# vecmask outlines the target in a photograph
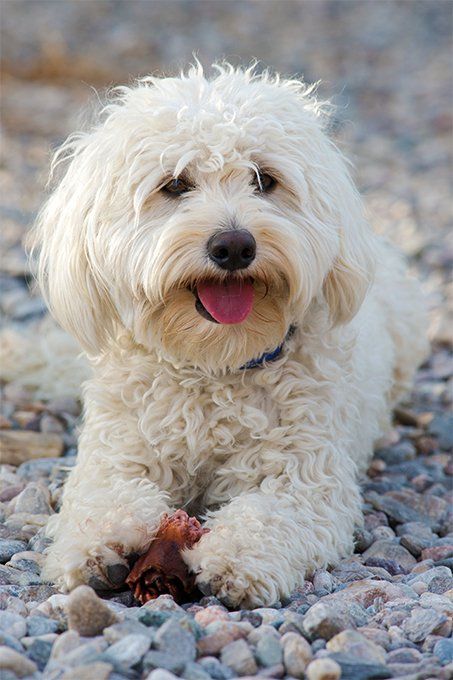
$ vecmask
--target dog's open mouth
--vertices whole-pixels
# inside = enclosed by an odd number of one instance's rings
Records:
[[[249,315],[253,307],[254,293],[253,279],[241,279],[231,278],[224,281],[216,281],[211,279],[203,280],[198,283],[194,292],[196,299],[195,307],[201,316],[212,322],[222,324],[237,324],[243,322]]]

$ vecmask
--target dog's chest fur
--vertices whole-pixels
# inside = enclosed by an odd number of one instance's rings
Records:
[[[110,357],[106,363],[96,368],[96,379],[87,387],[87,401],[102,402],[101,409],[105,408],[107,393],[109,409],[115,409],[109,422],[116,423],[105,436],[112,440],[111,451],[119,451],[118,442],[122,441],[129,469],[153,481],[168,492],[174,504],[205,508],[214,507],[226,501],[234,495],[256,486],[257,480],[279,476],[284,466],[285,455],[289,452],[301,453],[316,448],[318,442],[306,437],[307,423],[319,423],[320,435],[336,426],[337,432],[343,430],[345,397],[343,377],[345,373],[333,358],[329,365],[330,379],[326,380],[309,362],[306,354],[286,355],[265,367],[259,367],[231,375],[218,376],[206,375],[189,368],[176,368],[152,355],[134,351]],[[326,419],[323,415],[325,401],[334,399],[333,387],[343,395],[333,418]],[[93,432],[93,428],[86,427],[86,432]],[[111,457],[109,464],[116,463]]]

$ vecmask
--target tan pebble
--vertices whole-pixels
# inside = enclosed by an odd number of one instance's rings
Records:
[[[306,674],[307,680],[338,680],[341,676],[341,668],[338,663],[331,659],[327,658],[321,658],[313,661],[309,664],[306,670]]]
[[[326,646],[329,651],[334,652],[343,652],[359,659],[371,660],[377,663],[385,664],[386,654],[384,649],[372,641],[356,630],[349,629],[341,632],[336,635],[328,641]]]
[[[37,671],[37,667],[35,663],[11,648],[4,646],[0,646],[0,668],[6,671],[10,671],[20,678],[31,675]]]
[[[59,659],[66,656],[67,654],[75,649],[82,644],[80,637],[77,631],[73,630],[69,630],[62,633],[58,638],[54,644],[52,648],[51,655],[51,659]]]
[[[211,606],[201,610],[196,613],[194,617],[196,622],[203,627],[205,627],[211,623],[224,620],[229,620],[229,615],[227,611],[222,608],[218,606]]]
[[[303,678],[307,664],[311,661],[313,654],[309,643],[299,634],[292,632],[288,632],[283,635],[281,639],[281,643],[283,647],[283,659],[286,670],[289,675],[295,678]]]
[[[69,629],[76,630],[80,635],[90,637],[102,634],[102,631],[107,627],[118,621],[117,617],[114,613],[96,594],[93,589],[85,585],[80,585],[69,596],[66,605],[66,610],[68,617],[68,625]]]

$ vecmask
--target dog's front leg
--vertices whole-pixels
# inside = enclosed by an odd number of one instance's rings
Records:
[[[135,552],[143,552],[152,539],[163,514],[172,510],[167,506],[166,495],[153,483],[139,475],[133,476],[133,463],[125,464],[124,471],[119,470],[109,463],[107,457],[99,456],[97,450],[88,455],[83,449],[80,461],[71,473],[65,486],[62,507],[59,513],[51,518],[47,527],[47,534],[54,541],[48,550],[43,575],[66,591],[82,583],[87,583],[98,589],[115,588],[122,584],[129,570],[126,555]]]
[[[318,567],[333,563],[352,551],[354,525],[361,522],[360,496],[353,469],[345,453],[337,451],[331,454],[332,444],[326,452],[320,453],[318,466],[307,465],[308,461],[301,456],[288,456],[285,473],[273,477],[267,477],[253,490],[246,491],[210,515],[206,524],[211,529],[192,550],[186,551],[184,556],[187,563],[197,574],[197,580],[202,590],[209,591],[230,605],[246,607],[268,605],[287,595],[304,580],[305,574]]]

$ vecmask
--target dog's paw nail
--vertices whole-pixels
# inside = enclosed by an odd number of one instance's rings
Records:
[[[197,584],[199,589],[203,595],[207,596],[211,596],[212,595],[212,591],[211,586],[209,582],[202,582]]]
[[[128,566],[120,563],[112,565],[106,567],[107,575],[109,580],[113,585],[118,586],[123,584],[129,572]]]

